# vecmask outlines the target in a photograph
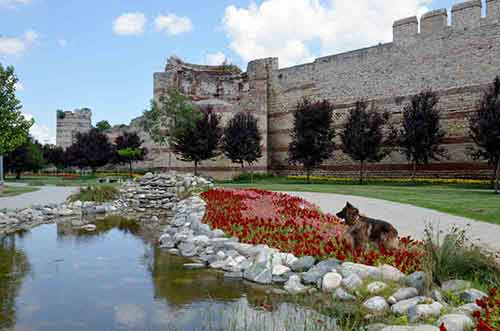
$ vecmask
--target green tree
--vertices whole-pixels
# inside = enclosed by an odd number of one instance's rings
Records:
[[[147,149],[142,147],[143,142],[140,138],[136,132],[124,132],[123,134],[115,139],[115,146],[116,154],[113,163],[120,164],[128,164],[129,166],[130,176],[132,176],[133,170],[133,162],[137,161],[144,160],[145,156],[147,153]]]
[[[6,155],[5,158],[5,166],[7,171],[12,172],[16,174],[16,179],[21,179],[21,173],[28,171],[36,171],[41,169],[45,164],[43,156],[42,149],[41,145],[35,141],[30,137],[25,143]]]
[[[193,162],[195,175],[197,175],[198,164],[205,160],[213,158],[219,155],[218,150],[222,134],[222,130],[220,126],[220,118],[213,112],[211,107],[199,111],[202,115],[192,122],[177,122],[177,126],[173,129],[172,146],[175,154],[179,155],[179,159],[186,162]]]
[[[262,150],[261,146],[262,136],[258,127],[258,121],[251,113],[245,112],[239,112],[225,125],[222,141],[222,150],[225,156],[231,160],[234,163],[240,164],[242,169],[244,168],[245,161],[249,165],[262,157]]]
[[[441,127],[440,120],[440,113],[437,107],[439,99],[436,93],[429,90],[420,93],[412,97],[409,104],[406,105],[403,111],[403,124],[398,135],[398,144],[406,158],[412,165],[412,178],[415,178],[418,164],[428,164],[431,159],[437,160],[441,157],[446,157],[446,150],[441,147],[446,133]]]
[[[500,76],[497,76],[492,84],[485,92],[479,104],[478,110],[470,117],[469,124],[471,137],[478,148],[473,149],[473,156],[477,159],[481,158],[487,160],[492,166],[494,170],[494,185],[495,193],[499,194],[500,162]]]
[[[103,132],[107,130],[111,129],[111,126],[109,122],[105,120],[104,120],[97,123],[96,124],[96,129],[100,131],[101,132]]]
[[[379,162],[391,153],[391,141],[395,134],[389,134],[385,139],[383,128],[387,125],[390,117],[388,112],[382,113],[375,108],[368,110],[368,104],[362,100],[355,103],[355,108],[351,110],[347,119],[343,126],[343,130],[340,134],[342,151],[348,155],[353,160],[359,162],[359,180],[361,184],[363,183],[364,171],[364,166],[366,162]]]
[[[78,133],[76,136],[76,142],[66,149],[66,157],[70,164],[81,168],[90,167],[94,173],[98,167],[102,167],[110,162],[113,156],[113,148],[106,135],[94,128],[86,133]]]
[[[64,149],[61,147],[49,144],[46,144],[42,146],[42,151],[44,160],[50,165],[51,165],[59,169],[63,168],[68,165],[67,164],[65,157]]]
[[[0,62],[0,164],[0,192],[3,187],[3,155],[7,154],[26,142],[28,138],[30,129],[34,122],[33,120],[28,120],[22,115],[21,111],[22,107],[21,102],[17,99],[15,94],[18,81],[17,77],[12,66],[4,67]]]
[[[307,176],[307,182],[310,182],[310,174],[312,170],[320,166],[326,160],[332,156],[334,149],[335,130],[333,127],[333,114],[334,108],[332,104],[325,100],[320,102],[313,102],[306,99],[298,103],[293,114],[294,117],[291,135],[292,140],[289,145],[288,155],[290,164],[301,164],[305,169]]]

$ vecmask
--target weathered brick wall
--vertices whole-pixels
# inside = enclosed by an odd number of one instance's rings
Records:
[[[65,149],[73,144],[77,133],[86,133],[91,129],[92,125],[91,120],[92,114],[89,109],[78,109],[74,111],[57,111],[56,127],[57,125],[56,134],[56,145],[61,147]]]
[[[488,16],[481,19],[481,1],[472,1],[453,6],[451,27],[447,25],[447,10],[437,10],[422,16],[420,34],[416,17],[401,20],[394,23],[394,42],[342,54],[320,58],[309,64],[278,70],[273,73],[269,111],[269,132],[270,164],[272,168],[286,172],[296,172],[287,164],[287,147],[290,140],[289,133],[292,123],[291,111],[301,98],[308,97],[315,100],[328,99],[336,105],[336,126],[339,127],[356,100],[361,99],[375,102],[378,106],[392,113],[395,121],[400,120],[402,110],[411,95],[430,88],[439,93],[444,127],[447,132],[446,146],[450,157],[421,168],[424,174],[446,176],[478,176],[488,173],[488,167],[483,163],[472,160],[466,150],[471,146],[467,125],[467,115],[474,111],[483,89],[500,73],[500,33],[498,1],[488,1]],[[406,174],[409,169],[404,156],[395,153],[379,164],[367,167],[375,174],[396,175]],[[328,161],[322,169],[323,172],[345,174],[356,170],[356,164],[337,150],[333,159]]]

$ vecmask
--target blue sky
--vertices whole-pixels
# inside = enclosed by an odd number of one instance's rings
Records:
[[[152,74],[162,70],[169,55],[176,55],[189,62],[215,64],[226,58],[246,69],[247,60],[268,56],[279,56],[281,66],[303,63],[319,56],[353,49],[391,40],[392,20],[451,5],[452,0],[264,0],[260,1],[238,0],[169,0],[120,1],[116,0],[0,0],[0,62],[5,65],[14,65],[21,82],[17,93],[24,106],[23,111],[37,121],[32,133],[43,141],[53,141],[55,136],[55,113],[57,109],[70,110],[82,107],[92,108],[94,122],[105,119],[114,124],[126,123],[140,115],[152,97]]]

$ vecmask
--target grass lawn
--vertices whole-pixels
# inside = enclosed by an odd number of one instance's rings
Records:
[[[9,197],[15,196],[18,195],[25,193],[33,192],[38,190],[38,188],[34,187],[21,187],[5,186],[3,192],[0,192],[0,198]]]
[[[56,186],[63,186],[67,187],[71,186],[105,185],[109,186],[115,184],[102,184],[97,182],[97,176],[86,176],[71,178],[66,178],[59,176],[27,176],[17,180],[12,177],[7,177],[5,182],[25,183],[31,186],[43,186],[47,185]]]
[[[315,183],[309,184],[302,181],[283,178],[258,179],[253,184],[245,183],[219,183],[221,187],[257,188],[276,191],[300,191],[343,194],[375,198],[414,205],[490,223],[500,224],[500,195],[496,195],[490,190],[474,186],[421,184],[417,185],[409,184],[380,184],[374,183],[362,185],[352,184]]]

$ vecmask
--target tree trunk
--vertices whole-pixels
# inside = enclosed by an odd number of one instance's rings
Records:
[[[494,187],[496,195],[497,194],[499,193],[499,189],[500,171],[500,158],[497,162],[495,174],[495,182]]]
[[[131,178],[133,177],[132,172],[133,174],[132,161],[129,161],[129,177]]]
[[[360,164],[360,175],[359,182],[362,186],[363,182],[364,168],[364,161],[361,161]]]
[[[306,169],[306,180],[309,185],[310,183],[310,169]]]
[[[194,175],[197,176],[198,174],[197,168],[198,166],[198,161],[194,161]]]
[[[21,178],[21,171],[16,171],[16,180],[20,180]]]
[[[4,174],[3,161],[3,157],[4,156],[0,155],[0,193],[2,193],[4,189]]]

